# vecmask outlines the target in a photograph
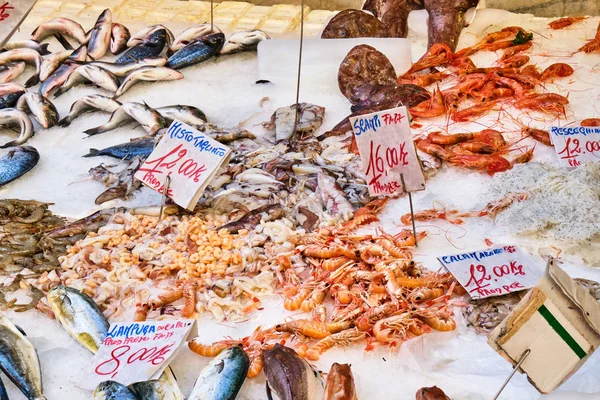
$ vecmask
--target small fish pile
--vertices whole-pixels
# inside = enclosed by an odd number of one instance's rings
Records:
[[[463,316],[465,317],[468,327],[472,327],[477,333],[488,335],[510,314],[512,310],[520,301],[524,294],[520,292],[516,292],[507,295],[490,297],[476,300],[470,299],[467,307],[463,309]]]

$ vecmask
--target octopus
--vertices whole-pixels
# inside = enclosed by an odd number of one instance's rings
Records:
[[[388,37],[388,30],[384,23],[379,20],[374,16],[359,10],[344,10],[334,16],[324,29],[320,38],[326,39],[333,38],[348,38],[371,37]]]

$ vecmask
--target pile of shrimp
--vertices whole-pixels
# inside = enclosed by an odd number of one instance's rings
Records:
[[[432,272],[415,262],[411,251],[416,239],[411,231],[403,230],[396,234],[389,234],[379,227],[375,235],[354,234],[355,229],[374,220],[377,207],[370,203],[356,212],[354,219],[342,225],[325,228],[303,236],[294,251],[277,255],[271,261],[282,289],[285,310],[306,313],[297,318],[285,320],[273,327],[257,330],[252,336],[237,340],[230,338],[210,344],[203,344],[198,337],[188,343],[190,349],[200,355],[212,357],[233,344],[241,345],[249,352],[254,368],[247,374],[250,378],[260,373],[261,353],[278,341],[295,348],[300,355],[311,361],[318,360],[323,352],[334,346],[345,346],[358,341],[366,342],[366,351],[379,346],[399,347],[403,342],[432,331],[453,331],[456,326],[449,308],[451,294],[464,291],[449,273]],[[418,232],[418,241],[426,237],[426,232]]]

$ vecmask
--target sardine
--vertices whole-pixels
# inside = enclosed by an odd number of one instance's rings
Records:
[[[90,33],[90,38],[88,44],[88,55],[94,59],[99,59],[105,55],[109,48],[111,40],[112,24],[112,12],[107,7],[100,15]]]
[[[44,81],[40,87],[40,93],[45,97],[47,97],[53,89],[64,84],[71,74],[81,65],[80,62],[84,62],[87,57],[87,46],[81,46],[73,52],[58,68],[54,73]]]
[[[26,63],[22,61],[18,61],[14,62],[10,62],[0,66],[0,83],[6,83],[11,81],[17,78],[25,69]]]
[[[270,37],[264,32],[260,30],[251,30],[247,31],[237,32],[231,35],[220,51],[220,55],[232,54],[244,51],[253,51],[257,49],[259,43],[264,40],[270,39]]]
[[[27,48],[21,48],[12,50],[0,53],[0,64],[6,64],[12,62],[18,61],[22,61],[28,64],[34,65],[36,69],[35,75],[34,75],[26,82],[25,86],[30,87],[36,85],[39,81],[39,76],[42,59],[40,53],[35,50]]]
[[[48,49],[48,43],[42,44],[38,41],[31,39],[27,40],[10,42],[4,45],[3,51],[16,49],[21,48],[27,48],[32,49],[36,51],[42,55],[47,55],[52,53]]]
[[[195,41],[190,43],[180,50],[175,53],[168,59],[167,66],[174,69],[178,69],[200,63],[217,55],[223,46],[225,39],[225,35],[222,33],[216,33],[207,35]]]
[[[18,99],[17,108],[22,111],[31,113],[41,126],[46,129],[56,125],[59,117],[58,111],[52,102],[37,92],[28,91]]]
[[[121,144],[105,148],[100,150],[91,148],[88,154],[87,154],[82,157],[89,157],[106,156],[118,159],[129,160],[135,157],[139,157],[146,159],[152,152],[155,146],[155,138],[141,138],[143,139],[136,140]]]
[[[183,78],[183,74],[170,68],[164,67],[147,66],[135,70],[128,75],[115,93],[114,98],[116,98],[120,96],[138,82],[146,81],[150,82],[179,80]]]
[[[99,384],[94,391],[92,398],[92,400],[141,400],[133,391],[126,386],[114,381],[104,381]]]
[[[425,387],[418,390],[416,394],[416,400],[451,400],[442,390],[435,386],[432,387]]]
[[[165,119],[168,125],[175,120],[179,121],[194,127],[201,127],[208,121],[203,111],[195,107],[187,105],[174,105],[172,106],[168,106],[156,108],[156,111],[160,113]]]
[[[342,364],[334,363],[331,368],[327,376],[327,381],[323,400],[358,400],[358,399],[354,382],[354,378],[349,364]]]
[[[127,45],[129,47],[133,47],[146,40],[147,37],[160,30],[165,30],[167,47],[170,47],[174,40],[174,37],[172,33],[168,28],[163,25],[158,24],[143,28],[137,32],[128,40]]]
[[[114,55],[119,54],[128,48],[127,43],[131,35],[129,29],[125,26],[119,23],[113,23],[111,31],[110,52]]]
[[[65,50],[63,51],[54,53],[47,57],[43,59],[40,69],[40,73],[39,78],[42,83],[51,76],[60,66],[73,52],[72,50]]]
[[[93,353],[97,351],[102,344],[108,332],[109,324],[98,305],[87,295],[76,289],[61,285],[59,285],[50,290],[47,295],[48,304],[54,313],[56,318],[67,332],[84,347]]]
[[[136,61],[123,64],[112,63],[108,62],[96,61],[89,64],[97,66],[111,72],[116,76],[120,77],[124,77],[128,75],[134,71],[140,68],[148,66],[163,66],[167,63],[167,59],[163,57],[156,57],[152,58],[147,58],[141,59]]]
[[[135,62],[147,58],[154,58],[159,56],[164,49],[167,38],[167,29],[158,29],[150,34],[141,42],[125,51],[114,63],[121,64]]]
[[[40,365],[37,353],[34,347],[31,343],[25,336],[20,329],[15,326],[5,315],[0,314],[0,367],[6,375],[21,391],[29,400],[46,400],[42,388],[42,378]]]
[[[165,127],[166,123],[163,117],[155,110],[151,108],[146,104],[136,103],[132,102],[130,103],[123,103],[121,107],[114,111],[109,120],[106,124],[83,131],[89,135],[94,135],[103,133],[109,131],[126,124],[136,121],[151,135],[153,135],[160,129]]]
[[[63,127],[67,126],[76,118],[82,114],[94,111],[100,111],[112,113],[121,106],[121,103],[109,97],[98,95],[88,95],[77,100],[73,103],[67,116],[58,121],[58,125]]]
[[[38,26],[32,33],[31,39],[41,42],[45,39],[56,34],[72,37],[74,39],[80,44],[86,43],[86,35],[84,30],[80,24],[70,19],[61,17],[52,19]]]
[[[10,150],[7,154],[0,158],[0,187],[1,187],[17,179],[31,170],[36,166],[39,160],[39,154],[36,149],[30,146],[21,146]]]
[[[149,381],[136,383],[131,385],[134,390],[142,400],[183,400],[184,397],[181,391],[173,373],[170,367],[167,367],[158,379]]]
[[[55,93],[54,97],[57,98],[73,87],[83,83],[89,82],[101,88],[114,93],[119,88],[119,82],[117,77],[108,71],[93,65],[81,65],[75,69],[75,70],[64,83]]]
[[[233,400],[235,399],[245,380],[249,365],[249,359],[247,355],[240,346],[233,346],[222,352],[207,365],[201,372],[188,399],[189,400]]]
[[[181,49],[190,43],[206,35],[213,33],[219,33],[223,31],[213,24],[213,29],[211,30],[211,23],[204,23],[192,27],[187,29],[182,32],[174,39],[173,43],[168,49],[173,53]]]
[[[17,91],[19,92],[15,92],[7,94],[1,97],[0,98],[0,109],[12,108],[16,106],[20,97],[26,92],[22,91]]]
[[[265,372],[267,383],[267,397],[272,400],[271,389],[275,392],[280,400],[313,400],[315,396],[316,384],[317,384],[316,373],[306,361],[301,358],[294,350],[276,343],[272,349],[263,351],[264,372]]]
[[[12,141],[10,141],[1,146],[0,148],[6,148],[21,145],[34,135],[33,125],[28,115],[22,111],[14,108],[8,108],[6,109],[0,110],[0,127],[6,127],[19,126],[20,130],[20,134],[18,138]]]

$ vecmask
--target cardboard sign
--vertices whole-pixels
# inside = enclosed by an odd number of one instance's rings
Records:
[[[565,166],[575,167],[586,161],[600,161],[600,127],[591,127],[571,126],[569,127],[552,127],[550,131],[550,135],[561,164]]]
[[[175,356],[181,344],[187,337],[194,324],[194,320],[166,320],[162,321],[154,321],[123,323],[118,323],[111,325],[108,334],[100,348],[93,358],[90,369],[84,372],[85,375],[80,386],[85,389],[93,389],[100,383],[107,380],[113,380],[125,385],[158,378]]]
[[[529,381],[542,393],[547,394],[565,381],[585,363],[589,357],[600,344],[600,304],[590,295],[588,290],[579,285],[551,260],[544,275],[532,290],[515,307],[509,315],[491,334],[487,343],[514,366],[528,348],[530,352],[519,369],[527,374]]]
[[[231,149],[189,126],[175,120],[169,128],[151,154],[136,173],[135,178],[162,194],[167,175],[171,177],[167,195],[179,205],[188,209],[193,210],[206,187],[213,178],[219,168],[229,160]]]
[[[38,0],[0,0],[0,49],[6,44],[29,13],[37,1]]]
[[[533,287],[542,275],[541,270],[536,267],[531,257],[515,246],[503,246],[460,254],[437,257],[439,261],[452,273],[473,299],[504,295]]]
[[[411,192],[425,189],[425,180],[411,135],[406,107],[397,108],[350,118],[357,144],[364,172],[366,176],[370,195],[374,196],[385,195],[392,195],[404,192],[400,175],[403,173],[406,191]]]

